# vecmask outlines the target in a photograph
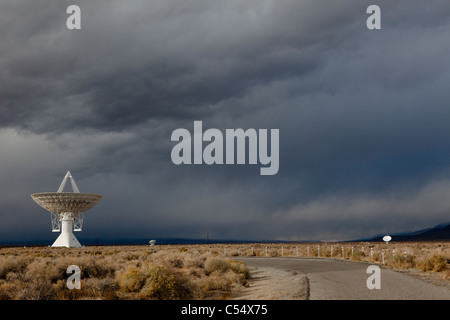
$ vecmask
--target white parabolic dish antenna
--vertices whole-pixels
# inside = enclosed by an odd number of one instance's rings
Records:
[[[391,241],[392,238],[390,238],[392,237],[387,235],[383,237],[383,242],[384,240],[387,244],[390,240]]]
[[[52,192],[36,193],[31,195],[32,199],[41,207],[50,212],[52,224],[52,231],[57,232],[61,231],[60,235],[53,244],[52,247],[81,247],[81,245],[73,233],[73,231],[81,231],[83,222],[83,213],[92,208],[102,200],[104,195],[88,193],[80,193],[78,188],[69,170],[65,176],[57,192]],[[73,192],[63,192],[67,180],[70,180],[72,186]]]

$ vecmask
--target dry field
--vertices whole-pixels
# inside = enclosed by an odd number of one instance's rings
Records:
[[[236,289],[247,284],[250,274],[245,264],[212,252],[207,252],[186,246],[95,246],[82,248],[52,248],[48,247],[10,248],[0,249],[0,299],[41,300],[100,299],[108,300],[119,299],[123,300],[132,299],[225,299],[230,297]],[[74,264],[80,268],[81,288],[69,290],[67,286],[68,278],[72,275],[67,273],[67,267]]]
[[[0,299],[56,299],[60,300],[77,299],[101,299],[105,300],[120,299],[230,299],[249,283],[250,272],[244,263],[232,259],[239,256],[264,256],[273,257],[280,256],[345,259],[383,264],[389,267],[416,271],[437,276],[440,281],[449,281],[450,242],[435,243],[391,243],[387,245],[383,243],[331,243],[267,244],[263,243],[245,244],[122,246],[95,246],[76,249],[41,247],[15,247],[0,249]],[[67,289],[67,283],[69,276],[66,269],[72,264],[80,267],[81,289]]]

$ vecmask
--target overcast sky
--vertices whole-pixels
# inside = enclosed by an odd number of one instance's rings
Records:
[[[212,239],[287,240],[341,240],[427,228],[450,220],[450,3],[446,0],[363,1],[359,0],[147,0],[117,1],[1,0],[0,8],[0,242],[57,238],[51,231],[49,214],[32,201],[30,194],[57,190],[67,170],[71,171],[81,192],[101,193],[105,196],[101,203],[86,213],[83,232],[75,234],[79,239],[158,238],[176,237],[205,238],[208,229]],[[203,129],[280,129],[280,170],[273,176],[260,176],[260,165],[174,165],[171,160],[171,133],[179,127],[192,131],[194,120],[203,121]],[[381,7],[381,30],[368,30],[366,7],[375,3]],[[73,3],[81,8],[81,30],[68,30],[66,8]]]

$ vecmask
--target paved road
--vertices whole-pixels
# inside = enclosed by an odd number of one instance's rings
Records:
[[[380,277],[381,289],[367,289],[367,279],[372,275],[367,273],[367,269],[371,264],[334,259],[306,258],[297,258],[279,257],[275,258],[257,257],[242,257],[237,259],[243,261],[250,267],[272,267],[304,274],[307,276],[309,285],[309,300],[375,300],[379,299],[388,300],[450,300],[450,291],[447,287],[435,285],[417,278],[413,276],[383,267],[381,267]]]

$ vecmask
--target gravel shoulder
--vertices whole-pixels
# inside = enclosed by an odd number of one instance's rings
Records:
[[[248,287],[241,289],[238,293],[234,295],[234,300],[307,300],[309,293],[308,280],[306,276],[302,274],[298,274],[294,271],[285,271],[277,268],[265,267],[255,267],[250,268],[251,276]]]

